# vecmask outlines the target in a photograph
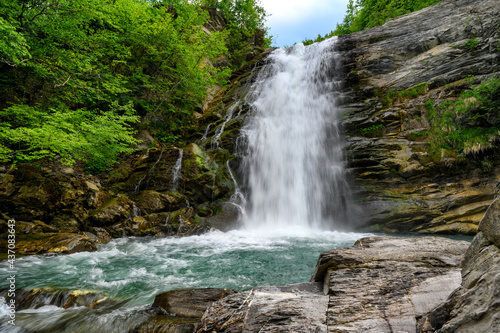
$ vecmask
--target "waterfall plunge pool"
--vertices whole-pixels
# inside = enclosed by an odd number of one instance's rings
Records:
[[[2,320],[1,332],[22,332],[21,327],[38,332],[125,332],[148,317],[140,311],[148,308],[153,302],[155,296],[165,291],[207,287],[247,290],[257,286],[278,285],[306,282],[310,279],[320,253],[335,248],[351,246],[356,240],[369,234],[335,232],[291,226],[285,229],[236,230],[225,233],[215,231],[201,236],[154,238],[120,238],[100,246],[99,252],[84,252],[67,255],[39,255],[16,258],[16,288],[32,289],[37,288],[53,288],[57,290],[72,290],[93,291],[118,301],[115,305],[96,310],[79,307],[65,309],[50,305],[34,309],[21,310],[16,313],[16,329]],[[3,276],[7,276],[8,264],[6,260],[1,262],[0,270]],[[6,319],[7,307],[4,302],[0,307],[0,315]],[[8,280],[0,282],[0,288],[8,288]]]

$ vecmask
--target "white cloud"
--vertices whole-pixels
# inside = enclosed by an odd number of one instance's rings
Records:
[[[335,29],[337,23],[342,21],[347,7],[348,0],[261,0],[260,4],[271,16],[267,18],[266,26],[271,28],[271,33],[275,38],[275,45],[279,46],[288,45],[301,41],[305,38],[314,38],[319,34],[323,35]]]
[[[268,0],[261,0],[261,4],[271,16],[269,17],[268,22],[270,24],[272,23],[279,24],[287,22],[294,22],[296,23],[307,20],[312,17],[319,14],[324,14],[327,12],[331,12],[331,13],[340,11],[344,12],[347,4],[348,0]]]

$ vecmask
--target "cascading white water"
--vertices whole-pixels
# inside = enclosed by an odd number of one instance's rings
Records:
[[[176,191],[180,180],[182,179],[181,169],[182,167],[183,151],[181,148],[179,151],[179,156],[175,164],[172,169],[172,191]]]
[[[248,218],[246,222],[247,227],[287,227],[292,225],[306,227],[335,228],[345,224],[347,217],[345,200],[349,192],[346,181],[343,154],[343,144],[338,125],[339,111],[337,105],[337,97],[340,91],[340,81],[338,68],[340,62],[333,49],[335,38],[305,47],[301,43],[289,49],[278,49],[270,55],[269,63],[261,70],[247,97],[251,110],[248,120],[242,131],[247,145],[243,163],[244,171],[248,176],[247,182],[248,198],[246,207]]]

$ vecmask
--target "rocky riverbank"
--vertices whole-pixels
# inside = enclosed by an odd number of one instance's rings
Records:
[[[198,332],[242,332],[246,331],[277,332],[391,332],[395,331],[414,332],[419,319],[446,299],[451,292],[460,285],[460,275],[459,262],[469,243],[434,237],[410,238],[382,237],[370,237],[358,240],[353,247],[328,251],[321,255],[310,283],[280,287],[263,287],[229,296],[214,304],[204,315]]]
[[[261,287],[228,296],[214,303],[204,314],[196,332],[405,332],[497,332],[500,328],[499,306],[498,302],[500,281],[500,200],[496,199],[488,209],[479,226],[480,231],[471,243],[438,237],[400,238],[396,237],[371,237],[360,239],[352,247],[328,251],[321,254],[310,283],[281,287]]]

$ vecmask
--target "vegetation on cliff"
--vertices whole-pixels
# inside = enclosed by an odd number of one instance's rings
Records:
[[[0,88],[3,92],[0,98],[0,162],[34,161],[43,158],[59,158],[62,163],[71,164],[76,160],[83,161],[88,171],[99,172],[111,166],[120,154],[132,151],[135,129],[147,127],[162,141],[171,142],[183,134],[192,119],[191,115],[203,102],[210,87],[224,85],[230,73],[230,66],[236,66],[244,60],[240,53],[241,46],[258,30],[263,28],[265,12],[254,0],[191,1],[99,0],[0,0]],[[209,31],[204,26],[210,18],[206,5],[218,8],[226,16],[229,28]]]
[[[440,103],[436,105],[430,100],[426,102],[427,111],[432,127],[428,134],[430,147],[432,152],[443,149],[453,150],[458,156],[479,157],[485,167],[491,168],[490,162],[485,153],[490,153],[496,151],[498,142],[500,138],[500,120],[497,113],[500,108],[500,78],[491,78],[474,86],[475,78],[471,76],[468,80],[471,88],[460,95],[456,101]]]
[[[342,22],[337,24],[336,29],[323,36],[319,35],[315,40],[307,39],[303,41],[304,45],[308,45],[317,42],[333,37],[361,31],[368,28],[383,25],[387,20],[422,9],[442,0],[349,0],[346,14]]]

